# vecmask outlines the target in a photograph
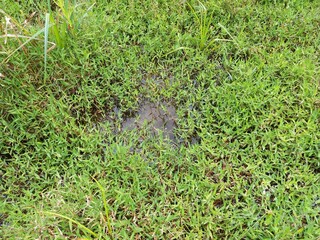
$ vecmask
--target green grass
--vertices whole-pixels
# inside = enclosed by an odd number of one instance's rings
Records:
[[[253,0],[225,1],[101,1],[54,1],[15,1],[5,0],[0,3],[0,159],[0,235],[4,239],[294,239],[319,239],[320,187],[319,183],[320,155],[320,39],[319,35],[320,5],[317,1],[257,1]],[[176,107],[178,116],[175,133],[181,144],[173,145],[143,129],[114,133],[121,125],[120,119],[137,111],[142,100],[153,102],[169,102]],[[120,120],[110,121],[110,114],[116,106],[119,110]],[[195,137],[201,140],[190,144]]]

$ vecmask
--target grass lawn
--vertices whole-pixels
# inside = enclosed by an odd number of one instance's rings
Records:
[[[28,0],[24,1],[1,0],[0,7],[0,236],[4,239],[290,239],[320,239],[320,37],[320,1],[296,0],[262,0],[170,1],[150,0],[42,1]]]

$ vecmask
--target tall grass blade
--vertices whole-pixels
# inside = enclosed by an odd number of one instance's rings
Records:
[[[112,231],[111,224],[109,214],[109,209],[107,204],[105,191],[99,182],[94,178],[93,178],[94,180],[97,184],[101,192],[103,203],[105,211],[105,215],[107,222],[108,232],[110,235],[111,237]]]
[[[94,233],[94,232],[77,221],[73,219],[63,215],[56,213],[48,211],[43,211],[42,213],[49,215],[56,216],[54,217],[59,217],[70,221],[70,222],[74,223],[83,231],[90,234],[95,237],[98,237],[98,234]]]
[[[45,29],[44,33],[45,37],[44,42],[44,79],[46,82],[47,76],[47,57],[48,41],[48,36],[49,28],[50,28],[49,24],[50,18],[49,20],[50,14],[48,13],[46,13],[45,24]]]

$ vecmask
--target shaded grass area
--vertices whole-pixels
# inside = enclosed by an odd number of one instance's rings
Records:
[[[75,8],[72,19],[83,19],[70,34],[64,34],[65,48],[57,47],[48,53],[47,78],[44,78],[43,41],[32,41],[7,60],[3,61],[9,53],[21,45],[22,38],[0,39],[1,106],[0,181],[0,232],[4,239],[67,238],[92,237],[76,224],[44,213],[50,211],[70,217],[97,233],[99,239],[313,239],[320,237],[319,220],[320,99],[319,88],[320,5],[315,1],[282,1],[276,4],[265,1],[236,1],[177,2],[171,1],[109,1],[85,2]],[[138,111],[140,102],[146,100],[154,103],[165,101],[174,104],[177,114],[175,133],[180,142],[173,144],[143,129],[120,131],[121,121]],[[31,36],[43,27],[48,5],[31,1],[13,2],[5,0],[0,6],[12,19],[9,25],[1,14],[1,33],[23,34]],[[109,231],[103,202],[98,186],[92,177],[98,180],[105,191],[112,231]],[[116,106],[121,117],[113,122],[108,117]],[[56,4],[51,4],[52,14],[61,12]],[[60,16],[57,21],[61,25],[64,18]],[[51,33],[48,40],[56,41]],[[200,139],[192,144],[192,138]]]

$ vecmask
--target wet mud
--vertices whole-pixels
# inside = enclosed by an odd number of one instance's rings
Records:
[[[139,108],[136,114],[132,117],[127,118],[122,122],[121,126],[121,130],[124,131],[138,129],[147,129],[152,135],[156,136],[162,134],[164,138],[176,143],[176,139],[174,131],[177,126],[176,124],[177,116],[175,107],[171,104],[166,102],[154,103],[147,101],[141,103]]]

